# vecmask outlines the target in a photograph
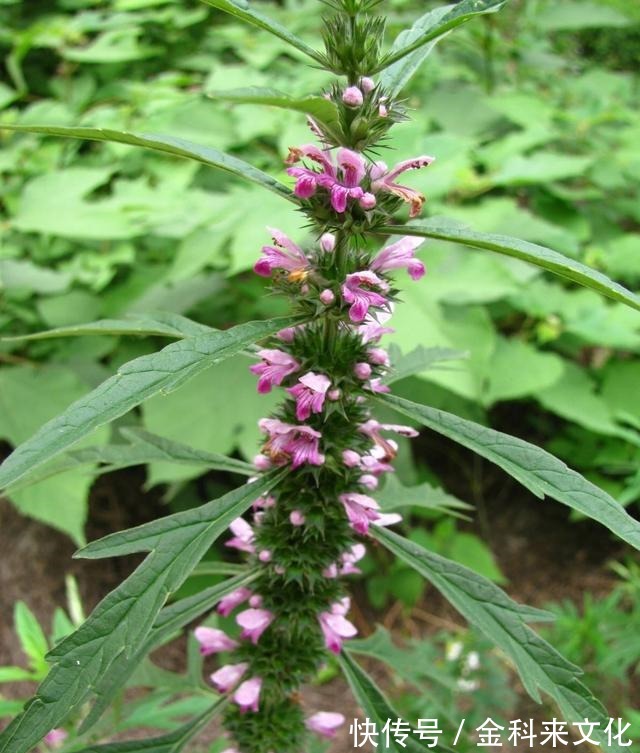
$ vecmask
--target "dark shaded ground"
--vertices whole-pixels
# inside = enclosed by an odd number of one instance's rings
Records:
[[[606,567],[607,561],[623,556],[626,549],[612,540],[604,529],[589,522],[570,522],[567,510],[553,501],[536,501],[501,472],[464,452],[425,436],[420,440],[421,448],[449,481],[449,490],[477,505],[477,519],[468,525],[488,541],[509,584],[507,590],[515,599],[539,606],[565,598],[580,600],[586,590],[600,595],[609,589],[612,579]],[[20,598],[48,625],[55,606],[65,603],[64,578],[67,572],[77,576],[85,605],[89,610],[135,566],[134,558],[100,561],[72,561],[73,545],[66,537],[20,515],[6,502],[0,501],[0,654],[0,664],[23,663],[11,624],[12,604]],[[111,474],[97,481],[92,494],[88,536],[89,540],[167,513],[157,494],[140,492],[144,477],[138,470]],[[384,616],[373,613],[362,598],[357,599],[352,616],[363,636],[371,632],[375,621],[382,619],[400,640],[405,635],[422,635],[461,621],[454,612],[432,588],[423,603],[408,616],[395,604]],[[340,709],[349,719],[359,714],[344,683],[339,681],[306,690],[303,701],[312,709]],[[168,668],[180,669],[184,661],[184,643],[178,640],[161,651],[158,661]],[[345,731],[331,751],[341,753],[353,749]],[[4,686],[5,697],[14,697],[25,688]],[[384,680],[384,670],[370,668]],[[522,712],[536,711],[524,704]]]

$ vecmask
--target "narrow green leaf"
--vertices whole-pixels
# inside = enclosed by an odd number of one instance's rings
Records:
[[[440,410],[411,402],[396,396],[386,395],[378,398],[383,403],[412,418],[427,427],[468,448],[499,466],[535,494],[542,498],[547,495],[599,522],[635,548],[640,549],[640,523],[633,519],[616,500],[546,451],[518,438],[502,433]]]
[[[248,463],[216,453],[200,450],[138,428],[124,428],[119,431],[129,441],[125,443],[90,447],[68,451],[58,458],[23,477],[14,484],[11,484],[5,489],[13,493],[41,481],[72,469],[88,466],[87,472],[92,475],[99,475],[124,468],[156,462],[169,462],[182,465],[201,466],[209,469],[235,473],[248,476],[255,474],[255,467]]]
[[[340,665],[356,700],[368,719],[373,723],[378,734],[378,745],[376,749],[386,753],[419,753],[424,751],[424,746],[419,743],[416,738],[409,735],[402,746],[393,735],[389,735],[388,746],[386,736],[382,731],[388,719],[396,722],[400,717],[397,712],[393,709],[380,689],[372,679],[358,664],[347,649],[343,649],[339,659]],[[437,750],[449,753],[450,749],[438,743]]]
[[[219,151],[214,148],[203,146],[174,136],[142,133],[138,134],[119,130],[87,127],[68,127],[37,125],[15,125],[1,124],[0,129],[85,140],[103,141],[121,143],[150,149],[174,156],[190,159],[256,183],[295,203],[295,198],[288,188],[266,173],[235,157]]]
[[[89,729],[102,715],[120,689],[124,687],[131,676],[149,653],[162,645],[187,624],[215,606],[222,598],[238,588],[247,585],[256,577],[256,573],[250,572],[237,577],[231,578],[220,584],[206,589],[193,596],[177,601],[161,610],[147,638],[127,661],[119,663],[116,669],[111,672],[109,682],[102,687],[90,712],[83,721],[82,728]]]
[[[46,670],[46,663],[44,658],[49,649],[48,642],[40,624],[33,613],[24,602],[20,601],[15,603],[14,612],[14,619],[15,629],[23,651],[29,659],[32,666],[36,671]]]
[[[0,467],[0,488],[5,488],[55,456],[95,429],[122,415],[153,395],[169,392],[212,365],[234,355],[248,345],[300,320],[294,316],[260,322],[250,322],[222,331],[214,331],[172,343],[157,353],[140,357],[122,366],[116,375],[108,379],[86,396],[72,404],[66,411],[46,424],[32,437],[17,448]]]
[[[454,28],[464,23],[477,15],[497,12],[508,0],[464,0],[454,5],[446,6],[446,13],[427,13],[418,20],[411,29],[403,31],[389,53],[373,73],[384,69],[418,50],[433,40],[440,38]],[[419,65],[428,52],[422,56],[412,58],[408,65],[408,70],[396,69],[393,78],[403,81],[396,93]]]
[[[80,749],[77,753],[179,753],[199,732],[203,730],[222,709],[228,700],[225,696],[216,700],[211,707],[194,719],[188,722],[176,730],[168,734],[153,738],[129,740],[115,743],[99,744],[93,745]]]
[[[130,664],[135,664],[166,601],[182,584],[219,535],[224,532],[231,522],[246,511],[257,497],[269,491],[287,471],[283,469],[244,486],[200,507],[175,514],[149,524],[113,535],[92,544],[83,551],[90,556],[100,556],[101,552],[148,552],[146,558],[124,582],[102,600],[83,625],[54,648],[48,657],[54,664],[34,697],[26,705],[24,710],[0,735],[0,753],[28,753],[50,729],[59,726],[72,714],[78,714],[92,694],[100,699],[114,692],[113,677],[127,678]],[[162,622],[167,630],[167,612]]]
[[[15,666],[8,666],[4,667],[0,667],[0,683],[30,681],[37,679],[33,673],[21,667]]]
[[[90,335],[105,335],[164,336],[178,339],[214,331],[212,328],[171,312],[163,312],[158,314],[121,320],[113,319],[106,319],[89,323],[57,328],[30,334],[6,337],[0,339],[7,342],[37,340],[64,337],[70,337]]]
[[[477,627],[509,657],[518,671],[526,690],[535,701],[541,702],[538,688],[554,698],[568,722],[590,720],[601,724],[597,736],[603,748],[612,752],[621,753],[624,749],[617,745],[607,745],[605,730],[609,717],[604,708],[578,679],[581,670],[570,663],[526,624],[536,617],[538,610],[518,604],[492,582],[469,569],[435,554],[391,531],[374,526],[371,534],[392,552],[424,576],[453,604],[469,623]]]
[[[292,33],[285,27],[253,7],[245,0],[202,0],[207,4],[227,13],[239,20],[268,32],[281,39],[316,61],[321,62],[319,54],[298,37]]]
[[[471,510],[472,506],[447,493],[442,489],[434,486],[427,482],[408,487],[400,483],[394,475],[389,475],[382,489],[376,493],[376,499],[384,511],[392,511],[409,507],[434,510],[460,517],[464,517],[460,511]]]
[[[235,103],[258,105],[262,104],[304,113],[308,115],[330,127],[339,126],[339,114],[335,103],[320,96],[309,95],[300,97],[295,97],[283,92],[274,89],[258,87],[246,87],[227,91],[223,90],[208,91],[207,95],[213,98]]]
[[[393,346],[389,349],[392,365],[392,370],[383,380],[385,384],[390,384],[410,376],[435,368],[444,368],[437,365],[454,360],[468,359],[468,352],[442,347],[425,347],[420,345],[405,355],[396,356],[397,347]]]
[[[640,311],[640,299],[637,295],[611,280],[603,274],[545,247],[532,243],[507,236],[475,232],[466,228],[442,224],[442,222],[434,219],[421,222],[413,222],[404,226],[392,226],[381,228],[380,232],[393,234],[435,238],[476,248],[489,250],[504,255],[523,260],[596,291],[612,299],[626,304],[635,309]]]

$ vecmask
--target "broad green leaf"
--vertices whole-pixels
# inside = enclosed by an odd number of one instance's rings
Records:
[[[41,481],[69,470],[85,466],[99,466],[87,469],[87,475],[97,475],[132,466],[153,463],[170,463],[236,473],[248,476],[255,474],[255,468],[251,464],[215,453],[203,451],[141,429],[128,427],[120,430],[121,435],[127,439],[127,443],[109,445],[72,450],[46,464],[38,471],[25,477],[7,488],[12,493]]]
[[[367,719],[375,725],[375,729],[378,733],[378,745],[376,749],[388,753],[419,753],[424,750],[424,746],[420,744],[416,738],[409,735],[402,745],[390,734],[387,746],[386,736],[382,731],[388,719],[395,721],[400,718],[398,714],[391,706],[381,690],[374,681],[357,663],[351,656],[349,650],[344,648],[339,658],[340,666],[347,680],[353,694],[358,704],[362,709]],[[449,753],[450,749],[440,743],[437,750]]]
[[[174,731],[160,737],[137,739],[113,743],[91,745],[80,749],[77,753],[178,753],[202,730],[211,722],[211,720],[223,709],[228,700],[225,696],[216,700],[211,707],[194,719]]]
[[[381,232],[399,235],[408,235],[440,239],[480,249],[484,249],[528,262],[599,292],[608,297],[626,304],[640,311],[640,298],[630,291],[599,272],[547,248],[531,243],[506,236],[480,233],[464,228],[443,225],[441,221],[414,222],[405,226],[395,226],[380,228]]]
[[[428,370],[432,368],[443,368],[436,365],[448,361],[465,359],[469,356],[467,352],[443,347],[425,347],[420,345],[405,355],[397,355],[393,352],[399,350],[393,346],[390,350],[392,369],[384,379],[385,384],[390,384],[405,378]]]
[[[104,598],[79,629],[56,646],[47,656],[53,665],[36,694],[26,705],[24,710],[0,736],[0,753],[27,753],[51,729],[60,725],[70,714],[79,713],[85,702],[94,694],[99,702],[115,693],[114,678],[128,678],[130,664],[135,664],[141,649],[147,642],[160,612],[168,597],[179,588],[219,535],[223,533],[231,522],[246,511],[257,497],[271,489],[287,471],[281,471],[244,486],[200,507],[175,514],[142,526],[114,534],[91,544],[78,553],[83,557],[115,556],[119,553],[148,552],[146,558],[124,582]]]
[[[633,519],[615,499],[568,467],[564,463],[545,451],[525,441],[480,425],[446,412],[390,395],[378,397],[380,403],[391,407],[435,431],[468,448],[499,466],[541,499],[547,495],[599,522],[635,548],[640,549],[640,523]]]
[[[262,186],[295,203],[295,198],[288,188],[264,172],[233,156],[221,152],[211,147],[202,146],[173,136],[141,133],[137,134],[119,130],[85,127],[66,127],[39,125],[11,125],[1,124],[0,129],[87,140],[104,141],[120,143],[147,148],[167,154],[194,160],[201,163],[249,180]]]
[[[425,482],[415,486],[406,487],[399,482],[394,475],[390,475],[385,481],[384,486],[381,491],[376,492],[376,499],[386,512],[409,507],[415,507],[423,509],[435,510],[460,516],[460,511],[468,510],[472,507],[441,489]]]
[[[452,29],[466,22],[476,15],[497,12],[505,4],[506,0],[463,0],[457,4],[450,6],[445,14],[428,13],[417,21],[411,29],[401,33],[406,35],[402,40],[402,45],[394,46],[388,55],[384,57],[381,63],[372,73],[385,69],[419,49],[428,43],[442,36]],[[402,81],[401,87],[412,73],[412,66],[418,67],[423,60],[417,56],[409,63],[409,72],[398,72],[394,77]]]
[[[111,421],[155,394],[170,392],[192,377],[214,364],[234,355],[248,345],[298,321],[298,317],[289,317],[259,322],[251,322],[239,325],[228,330],[211,332],[172,343],[157,353],[140,357],[122,366],[116,374],[86,396],[75,402],[63,413],[45,425],[31,438],[18,447],[0,467],[0,488],[5,488],[87,435],[94,429]]]
[[[628,26],[633,23],[631,19],[615,8],[603,3],[586,0],[563,0],[563,2],[550,4],[540,10],[536,15],[536,23],[542,31],[562,31],[589,28],[598,28],[609,27],[618,28]]]
[[[281,39],[318,62],[322,62],[319,54],[284,26],[264,14],[255,8],[246,0],[202,0],[207,4],[227,13],[237,19],[266,31]]]
[[[507,160],[491,178],[492,182],[498,186],[516,186],[532,184],[547,184],[554,181],[582,176],[595,158],[545,151],[540,151],[529,155],[518,154]]]
[[[333,102],[321,96],[311,95],[300,97],[294,97],[284,92],[273,89],[258,87],[247,87],[227,91],[223,90],[208,91],[207,95],[214,98],[234,103],[249,104],[263,104],[304,113],[310,115],[316,120],[323,123],[331,128],[339,125],[339,116],[337,107]]]
[[[601,724],[597,736],[603,748],[611,752],[620,753],[624,749],[616,744],[608,745],[604,731],[609,718],[605,710],[578,678],[582,671],[570,663],[528,626],[527,622],[548,618],[548,613],[518,604],[496,585],[469,569],[430,552],[417,544],[375,525],[372,535],[392,552],[423,575],[449,600],[471,625],[478,627],[493,643],[509,657],[518,671],[524,686],[531,697],[541,703],[539,689],[552,696],[569,722],[588,720]]]
[[[157,314],[140,316],[121,320],[113,319],[106,319],[84,324],[57,328],[37,333],[0,338],[5,341],[36,340],[63,337],[71,337],[89,335],[109,335],[162,336],[180,339],[186,337],[213,331],[212,328],[171,312],[158,312]]]

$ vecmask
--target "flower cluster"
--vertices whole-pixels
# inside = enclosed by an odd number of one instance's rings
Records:
[[[279,229],[270,228],[272,242],[264,246],[253,270],[270,281],[273,290],[288,297],[305,323],[282,330],[257,352],[258,361],[250,366],[261,395],[277,390],[282,398],[278,409],[258,422],[264,441],[254,460],[257,475],[280,467],[288,472],[272,492],[255,500],[250,518],[233,520],[227,546],[246,556],[254,579],[223,597],[216,608],[223,627],[202,625],[194,631],[203,656],[225,655],[209,681],[231,700],[224,720],[235,744],[224,753],[292,753],[305,747],[304,736],[310,731],[331,738],[345,719],[339,712],[324,711],[308,714],[301,709],[297,689],[314,676],[329,653],[340,654],[344,643],[358,634],[343,578],[358,573],[370,527],[398,524],[402,517],[384,511],[374,497],[383,475],[392,472],[398,445],[392,435],[416,436],[412,427],[379,422],[372,414],[369,402],[371,395],[390,391],[386,381],[392,363],[380,340],[393,331],[388,325],[396,295],[392,273],[404,268],[413,281],[425,275],[425,266],[415,255],[423,240],[403,236],[374,253],[349,229],[353,217],[375,218],[408,203],[410,218],[418,215],[425,200],[421,193],[397,181],[404,172],[428,166],[434,159],[423,155],[390,168],[345,145],[331,149],[322,127],[311,120],[312,129],[321,139],[321,145],[307,144],[290,149],[286,164],[301,206],[319,228],[313,248],[302,248]],[[343,123],[358,128],[358,117],[386,120],[395,111],[395,105],[369,77],[361,77],[356,83],[326,95],[342,107]],[[332,215],[331,223],[317,218]]]

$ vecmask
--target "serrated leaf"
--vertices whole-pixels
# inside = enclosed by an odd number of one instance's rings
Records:
[[[126,443],[91,447],[75,450],[71,450],[43,466],[40,470],[7,487],[7,491],[14,493],[31,485],[73,469],[89,466],[88,475],[98,475],[133,466],[159,462],[198,467],[235,473],[248,476],[255,474],[255,468],[248,463],[216,453],[200,450],[138,428],[127,427],[120,430],[121,435],[130,441]]]
[[[431,12],[426,14],[417,21],[411,29],[401,32],[406,36],[402,41],[402,45],[394,43],[394,47],[373,72],[374,73],[389,67],[431,42],[443,36],[454,28],[464,23],[477,15],[497,12],[508,0],[462,0],[462,2],[447,7],[447,12],[443,14]],[[428,52],[424,54],[420,50],[421,56],[416,55],[408,65],[418,67]],[[396,69],[396,77],[401,80],[404,78],[408,79],[413,71],[407,75],[407,71]]]
[[[202,0],[207,4],[227,13],[237,19],[266,31],[281,39],[318,62],[322,62],[319,54],[299,38],[282,25],[251,6],[246,0]]]
[[[381,690],[373,680],[357,663],[351,656],[348,649],[343,649],[339,659],[340,666],[345,676],[357,702],[364,712],[368,720],[374,724],[379,736],[377,750],[387,753],[420,753],[425,748],[409,735],[402,745],[390,735],[388,744],[382,731],[387,721],[391,720],[395,721],[400,718],[398,714],[391,706]],[[440,743],[437,750],[449,753],[450,749]]]
[[[23,651],[29,659],[31,665],[37,672],[46,671],[47,666],[44,658],[49,649],[48,642],[40,624],[35,616],[23,601],[19,601],[15,603],[14,612],[14,619],[15,629]]]
[[[228,330],[211,332],[172,343],[157,353],[143,356],[123,365],[116,375],[108,379],[86,396],[75,402],[63,413],[43,426],[36,434],[17,448],[0,467],[0,488],[6,488],[61,452],[95,429],[122,415],[153,395],[171,391],[192,377],[216,363],[232,356],[248,345],[294,323],[299,323],[299,318],[289,317],[259,322],[251,322],[234,327]]]
[[[640,311],[640,297],[607,277],[601,273],[545,247],[503,235],[481,233],[462,227],[442,224],[441,220],[418,221],[402,226],[381,227],[380,232],[398,235],[408,235],[433,238],[452,242],[479,249],[488,250],[528,262],[591,289]]]
[[[633,519],[615,499],[571,469],[548,452],[527,442],[440,410],[419,404],[391,395],[377,397],[380,402],[408,416],[429,428],[468,448],[502,468],[537,496],[543,498],[547,495],[599,522],[635,548],[640,549],[640,523]]]
[[[258,105],[262,104],[304,113],[311,116],[316,120],[332,128],[339,125],[339,116],[337,107],[333,102],[321,96],[310,95],[299,97],[295,97],[283,92],[274,89],[259,87],[246,87],[227,91],[223,90],[208,91],[206,96],[234,103]]]
[[[459,515],[461,510],[470,510],[471,506],[444,491],[426,482],[413,486],[408,487],[401,484],[394,475],[389,475],[381,491],[376,492],[376,499],[383,510],[390,511],[410,507],[418,507],[424,509],[436,510],[450,514]]]
[[[295,198],[289,189],[271,176],[234,156],[223,153],[211,147],[203,146],[174,136],[142,133],[138,134],[120,130],[85,127],[69,127],[38,125],[13,125],[1,124],[0,129],[79,139],[121,143],[146,148],[174,156],[191,159],[206,165],[251,181],[271,190],[286,199],[295,202]]]
[[[542,702],[538,690],[542,690],[555,700],[568,722],[588,720],[600,723],[600,728],[596,734],[603,748],[614,753],[622,753],[623,748],[615,744],[607,745],[605,729],[609,719],[605,709],[579,680],[581,670],[569,662],[527,625],[539,611],[516,603],[496,585],[469,569],[435,554],[391,531],[375,526],[372,535],[392,552],[423,575],[453,604],[469,623],[477,627],[501,650],[512,660],[528,693],[536,702]],[[547,613],[541,612],[541,616],[546,617]]]
[[[407,354],[396,356],[394,350],[399,351],[398,347],[391,345],[390,354],[392,365],[392,370],[383,380],[385,384],[391,384],[412,375],[418,374],[433,368],[437,368],[436,364],[449,361],[468,358],[468,352],[442,347],[425,347],[420,345]]]
[[[168,734],[153,738],[131,740],[114,743],[91,745],[78,751],[78,753],[178,753],[219,713],[228,701],[226,697],[216,700],[211,707],[194,719]]]
[[[122,320],[114,319],[105,319],[89,323],[57,328],[30,334],[6,337],[0,339],[7,342],[93,335],[108,335],[163,336],[179,339],[204,333],[214,331],[212,328],[171,312],[158,312],[157,314],[140,316]]]
[[[90,728],[106,709],[116,693],[122,688],[150,652],[162,645],[187,624],[215,606],[222,598],[238,588],[248,585],[256,576],[255,572],[248,572],[227,580],[220,584],[203,590],[194,596],[179,600],[161,610],[147,638],[126,663],[121,663],[111,675],[110,681],[98,698],[83,723],[84,728]]]
[[[281,470],[244,486],[200,507],[175,514],[148,524],[114,534],[91,544],[78,554],[87,557],[115,556],[119,553],[148,552],[146,558],[124,582],[102,600],[83,625],[54,648],[47,657],[54,664],[34,697],[26,705],[24,710],[0,735],[0,753],[27,753],[51,729],[58,726],[73,713],[77,714],[91,695],[96,696],[99,704],[115,692],[114,678],[126,678],[142,647],[146,646],[158,616],[168,597],[180,587],[194,567],[229,524],[249,508],[256,498],[270,490],[286,472]]]

